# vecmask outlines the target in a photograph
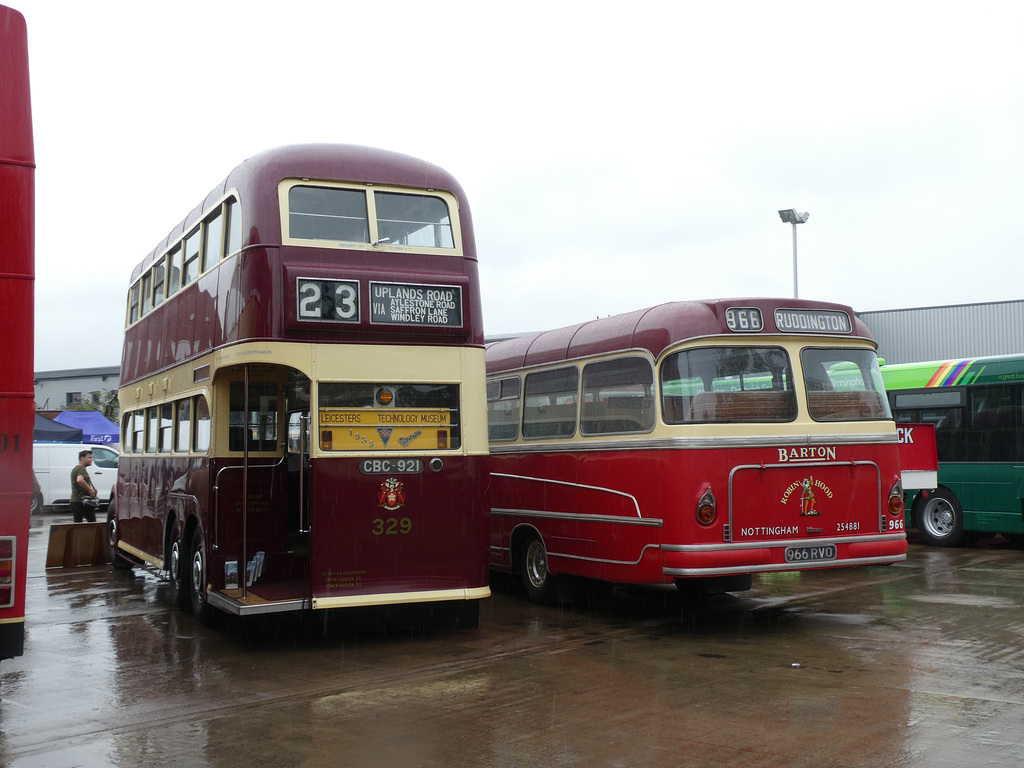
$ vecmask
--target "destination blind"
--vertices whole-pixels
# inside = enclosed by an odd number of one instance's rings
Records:
[[[463,327],[463,311],[462,290],[460,286],[424,285],[414,284],[376,282],[370,281],[371,322],[376,324],[403,325],[458,328]]]
[[[447,409],[355,409],[329,408],[319,410],[321,449],[326,450],[341,451],[352,450],[385,450],[392,451],[445,449],[449,447],[451,415]]]

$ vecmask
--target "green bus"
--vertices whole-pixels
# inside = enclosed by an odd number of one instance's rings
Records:
[[[881,371],[896,423],[930,423],[935,425],[938,461],[938,487],[933,491],[921,490],[907,506],[907,527],[916,527],[928,545],[956,547],[998,533],[1020,545],[1024,538],[1024,354],[932,362],[883,365]]]

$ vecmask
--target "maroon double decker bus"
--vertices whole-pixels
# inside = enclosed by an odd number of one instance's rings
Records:
[[[494,569],[519,572],[530,597],[541,602],[551,599],[558,574],[570,574],[619,583],[675,583],[686,593],[708,593],[748,589],[754,573],[890,563],[905,559],[906,547],[897,438],[870,333],[847,306],[802,300],[757,298],[728,301],[671,303],[548,332],[494,343],[487,350],[489,423],[493,474],[491,561]]]
[[[0,390],[0,659],[22,655],[24,642],[26,567],[32,487],[32,450],[34,401],[33,340],[34,225],[34,151],[30,99],[26,24],[21,13],[0,5],[0,304],[5,310],[4,383]]]
[[[114,566],[144,565],[167,575],[174,601],[206,622],[222,612],[238,614],[426,603],[432,615],[475,627],[481,598],[489,596],[487,552],[489,464],[485,418],[485,365],[477,261],[469,207],[458,181],[434,165],[392,152],[344,145],[306,145],[266,151],[237,166],[134,270],[129,291],[121,375],[122,441],[118,483],[108,519],[108,541]]]

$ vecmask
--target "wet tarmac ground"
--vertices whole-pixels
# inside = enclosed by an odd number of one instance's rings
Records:
[[[1024,759],[1024,553],[996,539],[968,549],[943,550],[912,544],[907,562],[893,566],[755,576],[753,589],[688,609],[674,588],[570,589],[576,600],[554,608],[531,605],[511,581],[495,579],[476,632],[425,632],[407,628],[384,632],[346,627],[342,614],[301,624],[292,617],[229,622],[210,630],[166,605],[166,585],[145,572],[117,573],[108,566],[45,570],[48,525],[66,517],[48,514],[34,519],[30,547],[26,655],[0,663],[0,765],[10,768],[86,766],[688,766],[1020,766]]]

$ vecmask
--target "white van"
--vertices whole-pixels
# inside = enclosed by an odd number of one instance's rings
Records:
[[[71,471],[79,462],[79,452],[90,449],[93,453],[93,464],[88,470],[90,478],[96,488],[102,505],[106,506],[112,498],[113,489],[116,484],[119,458],[119,453],[109,447],[98,445],[35,442],[33,446],[33,471],[39,488],[34,488],[31,507],[33,513],[45,508],[62,507],[66,509],[70,499],[71,485]]]

